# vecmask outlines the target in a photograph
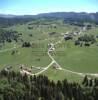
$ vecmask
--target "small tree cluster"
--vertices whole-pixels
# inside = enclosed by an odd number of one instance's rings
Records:
[[[22,47],[31,47],[31,46],[30,42],[23,42]]]
[[[85,34],[85,35],[79,37],[78,40],[75,41],[75,45],[80,45],[82,48],[83,45],[87,47],[88,46],[89,48],[90,45],[95,43],[96,41],[96,37],[95,39],[94,35],[89,35]]]

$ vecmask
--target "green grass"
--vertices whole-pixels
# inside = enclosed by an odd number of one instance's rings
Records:
[[[84,32],[84,33],[89,34],[98,35],[98,27],[95,27],[91,29]]]
[[[38,44],[38,48],[37,46],[36,48],[31,47],[33,48],[21,48],[21,47],[15,50],[19,51],[13,55],[11,55],[12,50],[10,51],[5,52],[1,53],[0,54],[0,68],[1,66],[10,65],[15,66],[15,67],[21,64],[23,64],[27,67],[31,67],[32,65],[35,66],[39,66],[43,67],[47,66],[50,62],[50,58],[48,56],[46,52],[46,50],[43,50],[46,48],[41,48],[45,46],[43,43],[43,46],[40,46],[39,48],[39,45],[42,45],[40,44]]]
[[[5,29],[10,30],[10,29],[15,30],[22,34],[21,38],[25,41],[29,41],[31,43],[36,45],[31,46],[33,47],[31,48],[23,48],[21,47],[16,49],[14,49],[18,51],[16,54],[12,55],[11,54],[12,50],[10,51],[0,53],[0,69],[4,68],[4,66],[12,65],[14,70],[16,71],[19,70],[19,66],[22,64],[26,66],[27,67],[35,66],[42,67],[46,67],[51,61],[47,54],[47,44],[53,42],[53,43],[57,42],[60,38],[61,36],[62,38],[61,33],[65,33],[68,31],[73,32],[71,31],[76,31],[80,29],[79,27],[65,24],[63,24],[62,20],[52,21],[45,21],[44,19],[37,25],[33,23],[37,23],[35,22],[37,21],[33,21],[29,23],[21,25],[15,25]],[[63,43],[56,46],[56,51],[54,57],[55,59],[62,67],[63,68],[74,71],[78,72],[89,73],[89,72],[94,73],[98,73],[98,46],[95,45],[95,44],[89,47],[84,47],[74,46],[74,40],[70,41],[66,41],[68,42],[63,41]],[[53,68],[49,68],[49,70],[45,71],[43,74],[47,75],[51,80],[55,80],[55,81],[64,79],[66,78],[70,80],[71,81],[81,81],[81,77],[71,73],[58,70],[54,70]],[[16,46],[20,46],[23,44],[20,42],[16,42],[18,43],[13,42],[11,43],[5,43],[5,45],[0,49],[3,50],[8,49],[13,47],[16,43]],[[96,28],[83,32],[83,34],[94,34],[94,35],[98,34],[98,29],[96,26]],[[49,35],[50,32],[56,32],[58,33],[50,37]],[[32,73],[35,73],[39,71],[39,70],[32,69]],[[29,26],[33,26],[33,29],[29,30],[28,27]],[[56,28],[50,27],[54,25],[56,25]],[[45,23],[49,25],[43,25],[43,21],[44,20],[44,24]],[[27,25],[31,23],[32,23],[34,24],[32,25]],[[32,34],[32,37],[29,35]],[[76,36],[75,40],[77,38]]]
[[[15,44],[15,42],[10,43],[6,42],[5,44],[1,44],[2,46],[1,48],[0,46],[0,50],[5,50],[6,49],[13,48],[13,47]]]
[[[72,81],[80,82],[81,84],[81,80],[84,78],[75,74],[70,73],[62,70],[53,69],[52,66],[48,69],[48,70],[43,73],[43,75],[44,75],[48,76],[50,80],[55,80],[53,81],[57,82],[57,80],[61,80],[68,79],[68,81],[74,82]]]
[[[97,66],[98,68],[98,55],[97,50],[98,52],[98,47],[96,46],[84,47],[74,46],[74,45],[72,41],[68,41],[68,42],[63,43],[63,45],[58,47],[56,53],[54,57],[55,57],[55,58],[63,68],[65,68],[69,70],[80,72],[86,73],[89,72],[94,73],[98,73]]]

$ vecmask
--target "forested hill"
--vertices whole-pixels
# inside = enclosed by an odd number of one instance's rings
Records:
[[[98,15],[98,12],[94,13],[90,13],[82,12],[78,13],[74,12],[55,12],[53,13],[44,13],[36,15],[36,16],[45,17],[51,17],[62,18],[66,18],[64,19],[69,18],[81,18],[79,19],[84,18],[97,19]]]
[[[66,20],[69,21],[77,21],[90,22],[94,22],[98,23],[98,12],[94,13],[87,13],[83,12],[79,13],[73,12],[56,12],[54,13],[48,13],[40,14],[37,16],[41,17],[54,18],[52,17],[56,18],[60,18],[65,20],[66,22]]]
[[[31,19],[45,18],[49,19],[54,18],[63,19],[66,23],[66,21],[69,22],[80,22],[78,21],[82,22],[80,21],[85,22],[91,22],[97,24],[98,24],[98,12],[94,13],[87,13],[83,12],[79,13],[73,12],[55,12],[53,13],[44,13],[36,15],[27,15],[19,16],[11,15],[7,15],[1,14],[0,17],[0,25],[11,25],[20,23],[21,24],[31,21],[33,20]]]
[[[49,13],[43,13],[35,15],[13,15],[7,14],[9,15],[4,14],[0,14],[0,17],[5,18],[30,18],[43,17],[49,17],[62,18],[66,19],[67,18],[76,18],[81,19],[90,18],[92,20],[97,20],[98,22],[98,12],[94,13],[90,13],[82,12],[79,13],[75,12],[53,12]]]

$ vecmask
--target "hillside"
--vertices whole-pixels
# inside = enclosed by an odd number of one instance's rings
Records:
[[[85,75],[89,75],[91,77],[97,77],[98,75],[98,71],[96,70],[98,65],[97,60],[98,62],[98,52],[97,54],[98,48],[98,26],[93,22],[91,20],[87,22],[86,21],[84,22],[80,20],[79,20],[77,24],[75,20],[71,21],[71,20],[67,21],[67,23],[63,17],[66,15],[66,17],[70,19],[71,17],[74,19],[75,14],[79,17],[79,13],[71,13],[67,13],[67,15],[64,12],[61,19],[60,16],[62,16],[58,13],[53,13],[52,12],[52,17],[45,17],[47,16],[45,15],[50,16],[51,14],[43,14],[35,16],[19,16],[11,18],[1,18],[2,24],[1,22],[0,28],[1,26],[0,33],[0,70],[5,69],[9,70],[13,70],[17,72],[26,73],[29,75],[38,75],[43,74],[47,76],[52,80],[62,80],[66,78],[70,81],[82,82],[81,81]],[[86,13],[81,13],[81,16],[88,16],[88,14]],[[56,17],[55,16],[55,15],[59,17],[58,18]],[[68,15],[69,15],[71,16],[69,18]]]
[[[50,18],[55,19],[62,19],[66,21],[64,22],[91,22],[97,24],[98,24],[98,13],[97,12],[95,13],[87,13],[83,12],[79,13],[73,12],[56,12],[52,13],[44,13],[36,15],[23,15],[19,16],[18,14],[18,16],[14,15],[9,15],[11,14],[7,15],[6,14],[4,15],[5,14],[0,14],[0,24],[2,25],[3,22],[3,25],[12,25],[16,23],[16,24],[21,23],[21,24],[32,21],[32,20],[41,18],[52,19]]]

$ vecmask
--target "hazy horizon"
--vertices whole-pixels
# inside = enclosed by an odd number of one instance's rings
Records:
[[[98,0],[52,0],[54,1],[48,0],[3,0],[1,1],[0,2],[0,14],[5,14],[20,15],[36,15],[41,13],[45,13],[60,12],[88,12],[86,13],[98,12],[98,6],[97,8],[98,3]]]
[[[0,15],[6,15],[19,16],[25,16],[28,15],[26,16],[33,15],[45,14],[52,13],[73,13],[71,12],[76,13],[89,13],[87,14],[92,13],[98,13],[98,12],[79,12],[71,11],[67,12],[68,11],[64,12],[43,12],[45,13],[41,12],[43,13],[31,14],[12,14],[8,13],[10,14],[0,13]]]

